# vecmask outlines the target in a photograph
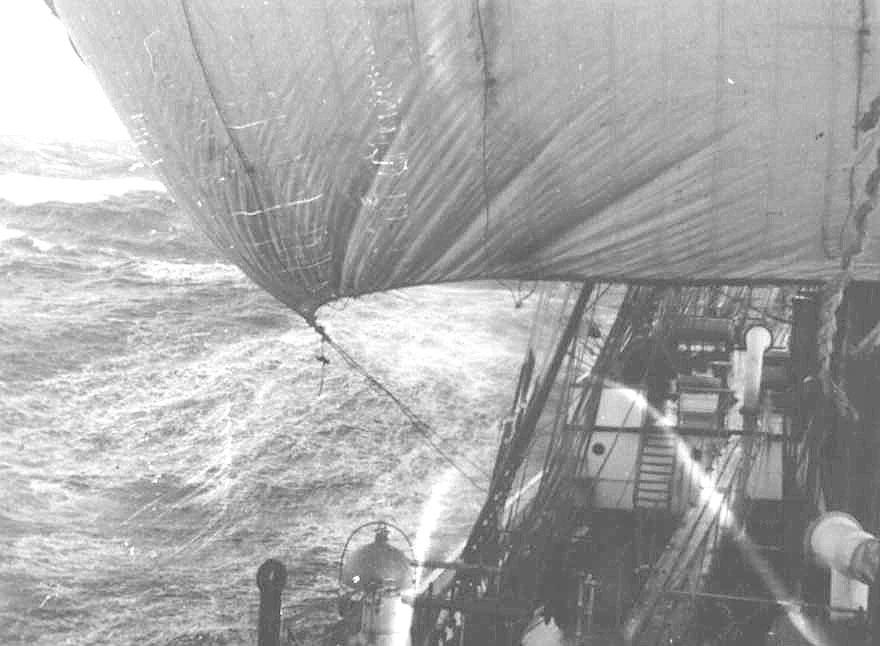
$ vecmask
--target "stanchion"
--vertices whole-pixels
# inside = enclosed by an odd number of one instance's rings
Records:
[[[260,598],[258,626],[258,646],[280,646],[281,610],[281,595],[287,579],[287,572],[285,566],[275,559],[268,559],[258,568],[256,580],[260,593]]]

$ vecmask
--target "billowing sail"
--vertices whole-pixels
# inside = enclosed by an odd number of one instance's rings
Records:
[[[307,318],[327,300],[409,285],[484,278],[715,281],[825,280],[861,247],[852,269],[860,280],[880,279],[880,223],[872,216],[879,179],[880,106],[880,0],[235,0],[55,0],[55,6],[85,62],[92,67],[147,159],[214,242],[254,280]]]

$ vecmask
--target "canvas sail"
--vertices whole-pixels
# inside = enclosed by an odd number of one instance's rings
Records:
[[[880,279],[880,225],[870,213],[876,205],[880,108],[880,2],[876,0],[551,0],[309,0],[113,0],[55,0],[55,7],[83,59],[95,72],[148,161],[216,245],[257,283],[307,318],[327,300],[405,286],[482,278],[772,282],[828,279],[860,248],[853,270],[862,281]]]

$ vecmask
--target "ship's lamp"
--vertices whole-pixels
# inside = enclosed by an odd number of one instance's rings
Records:
[[[357,629],[356,643],[371,646],[411,646],[409,630],[413,608],[403,602],[401,592],[413,584],[413,559],[389,543],[389,528],[395,529],[413,549],[406,536],[398,527],[379,521],[365,524],[355,530],[347,541],[340,560],[339,580],[341,589],[348,590],[339,597],[346,600],[356,619],[352,616]],[[348,548],[355,536],[362,530],[374,525],[375,531],[373,541],[349,552]]]
[[[390,587],[402,589],[411,584],[412,572],[410,561],[406,554],[389,543],[389,530],[386,524],[378,524],[373,541],[356,549],[349,554],[343,556],[341,571],[341,583],[350,588],[361,590],[380,587]]]

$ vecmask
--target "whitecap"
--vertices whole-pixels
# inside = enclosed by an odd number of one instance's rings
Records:
[[[31,238],[30,241],[34,248],[44,253],[49,251],[57,247],[59,245],[37,238]]]
[[[0,222],[0,243],[11,240],[18,240],[25,239],[36,249],[45,253],[57,247],[55,243],[50,242],[37,238],[29,237],[26,232],[5,225]]]
[[[206,283],[228,281],[245,281],[244,275],[239,268],[233,265],[216,262],[212,263],[200,263],[176,262],[157,260],[147,260],[138,263],[136,271],[140,274],[157,282],[184,283]]]
[[[0,223],[0,242],[21,238],[26,236],[25,232],[14,228],[8,227],[2,223]]]
[[[111,197],[135,191],[167,192],[164,185],[155,180],[138,177],[129,177],[87,180],[33,175],[17,173],[0,174],[0,199],[4,199],[20,206],[27,206],[47,202],[82,203],[99,202]]]

